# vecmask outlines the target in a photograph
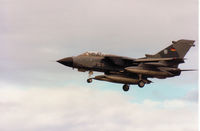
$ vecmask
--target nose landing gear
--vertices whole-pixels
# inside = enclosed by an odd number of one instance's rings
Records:
[[[93,75],[93,71],[89,71],[88,75],[89,73],[89,77],[91,77]]]
[[[87,79],[87,83],[92,83],[92,78],[88,78],[90,79]]]
[[[89,78],[87,80],[87,83],[92,83],[92,78],[90,78],[93,74],[93,71],[89,71],[88,75],[89,73]]]

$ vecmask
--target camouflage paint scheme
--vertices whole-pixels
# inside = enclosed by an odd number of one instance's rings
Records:
[[[181,71],[193,71],[191,70],[182,70],[178,68],[178,64],[184,63],[184,57],[191,47],[194,46],[194,40],[187,40],[181,39],[183,40],[173,41],[171,45],[154,55],[150,55],[146,54],[145,57],[136,59],[132,58],[114,55],[107,54],[103,54],[99,52],[87,52],[77,56],[69,57],[64,58],[57,61],[63,65],[79,69],[77,70],[83,72],[88,71],[91,76],[93,71],[104,72],[104,75],[99,75],[88,79],[87,82],[90,83],[92,82],[92,79],[111,82],[124,84],[123,90],[128,92],[130,84],[136,84],[140,87],[144,87],[145,84],[149,84],[152,82],[146,78],[155,78],[164,79],[170,77],[179,76],[181,73]]]

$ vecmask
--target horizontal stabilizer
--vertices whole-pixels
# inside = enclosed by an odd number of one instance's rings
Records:
[[[180,71],[197,71],[197,69],[183,69]]]

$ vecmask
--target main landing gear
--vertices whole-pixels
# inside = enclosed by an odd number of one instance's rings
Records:
[[[138,86],[141,88],[143,88],[145,86],[145,82],[141,80],[141,81],[138,82]],[[129,91],[129,89],[130,85],[126,84],[123,85],[123,89],[125,92]]]
[[[145,82],[143,78],[142,80],[142,74],[140,74],[138,75],[139,79],[138,83],[135,84],[138,84],[139,87],[142,88],[145,86],[146,82]],[[123,86],[123,90],[127,92],[129,89],[129,85],[128,84],[124,84]],[[148,83],[148,82],[147,81],[147,83]]]
[[[138,86],[141,88],[143,88],[145,84],[145,82],[141,80],[140,82],[139,80]]]
[[[129,90],[129,86],[130,85],[127,84],[123,85],[123,89],[124,91],[128,91]]]
[[[142,74],[139,74],[139,80],[138,85],[141,89],[142,88],[145,86],[145,83],[142,79]]]

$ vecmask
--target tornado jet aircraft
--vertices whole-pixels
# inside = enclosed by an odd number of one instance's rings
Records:
[[[123,84],[123,90],[128,91],[130,85],[137,85],[141,88],[148,84],[152,83],[152,81],[148,79],[154,78],[163,79],[180,75],[182,71],[193,71],[190,69],[182,69],[178,68],[179,64],[184,63],[184,58],[186,54],[193,45],[194,47],[194,40],[188,40],[183,39],[176,41],[172,41],[172,44],[159,52],[153,55],[146,54],[145,57],[139,58],[133,58],[115,55],[108,54],[104,54],[99,52],[86,52],[77,56],[69,57],[64,58],[56,61],[66,66],[78,69],[78,71],[84,72],[87,71],[89,72],[89,77],[87,80],[88,84],[92,82],[92,80],[97,80]],[[93,71],[102,72],[104,74],[91,77]]]

